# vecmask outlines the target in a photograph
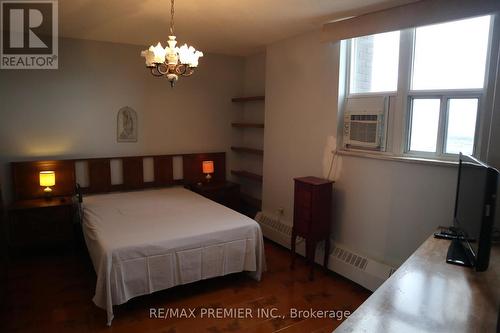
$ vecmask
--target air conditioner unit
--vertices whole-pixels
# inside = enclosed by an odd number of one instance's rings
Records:
[[[382,151],[385,151],[386,145],[387,117],[388,103],[385,97],[380,108],[357,110],[349,110],[349,104],[344,114],[343,137],[343,142],[344,148],[355,148]]]

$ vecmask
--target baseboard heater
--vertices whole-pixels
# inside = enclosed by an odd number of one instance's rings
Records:
[[[331,251],[329,255],[328,268],[341,275],[372,291],[376,290],[381,284],[395,272],[396,268],[356,253],[345,246],[337,243],[331,243]],[[277,218],[259,212],[256,216],[256,220],[260,225],[265,237],[285,247],[290,248],[291,242],[291,226],[282,222]],[[323,263],[324,244],[320,243],[317,248],[315,260],[319,265]],[[305,245],[303,240],[299,239],[296,249],[299,254],[305,255]]]

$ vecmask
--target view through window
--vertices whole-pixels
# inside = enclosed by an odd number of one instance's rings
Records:
[[[484,16],[411,29],[355,38],[350,41],[349,97],[354,98],[372,94],[394,96],[401,93],[408,102],[406,109],[398,112],[407,112],[406,139],[406,152],[410,154],[443,156],[460,153],[472,154],[475,148],[477,120],[484,92],[485,76],[490,36],[491,16]],[[408,81],[405,91],[398,91],[398,79]],[[403,59],[410,62],[410,68],[398,68]],[[409,37],[411,43],[403,42],[402,34]]]

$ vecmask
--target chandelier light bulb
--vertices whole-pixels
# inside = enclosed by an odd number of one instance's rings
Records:
[[[194,56],[193,54],[192,62],[190,62],[189,66],[195,68],[198,66],[198,62],[200,57],[203,57],[203,52],[199,51],[195,51]]]
[[[164,62],[165,61],[166,49],[163,48],[160,42],[159,41],[155,48],[153,48],[154,56],[154,63],[158,63],[159,64]],[[150,48],[151,50],[151,47]]]
[[[150,68],[155,67],[154,60],[154,52],[152,47],[150,47],[150,49],[142,51],[141,52],[141,56],[145,58],[145,61],[146,67]]]

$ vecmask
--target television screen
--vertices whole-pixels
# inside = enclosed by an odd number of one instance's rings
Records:
[[[483,213],[486,190],[487,168],[485,168],[479,163],[472,159],[469,159],[464,156],[461,162],[461,164],[455,211],[455,225],[465,238],[469,239],[469,244],[474,255],[477,255],[478,246],[478,242],[480,234],[481,222]]]
[[[496,194],[498,173],[495,169],[489,167],[475,158],[461,154],[457,188],[454,222],[454,226],[461,237],[462,243],[472,263],[479,271],[487,268],[491,243],[491,237]]]

